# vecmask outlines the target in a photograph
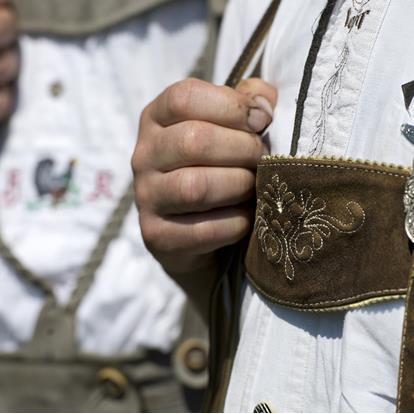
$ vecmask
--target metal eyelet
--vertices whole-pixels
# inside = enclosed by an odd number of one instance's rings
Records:
[[[102,384],[104,388],[107,395],[113,398],[118,399],[122,398],[125,394],[128,386],[128,380],[122,372],[115,368],[110,367],[106,367],[101,369],[97,374],[98,382]]]

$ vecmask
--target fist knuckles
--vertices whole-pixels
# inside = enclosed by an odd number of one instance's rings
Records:
[[[240,85],[240,90],[217,86],[194,79],[189,79],[170,86],[144,110],[141,116],[139,138],[132,160],[135,177],[136,200],[140,213],[141,230],[145,244],[171,273],[185,271],[186,265],[196,257],[205,256],[220,248],[238,241],[247,233],[251,222],[251,211],[249,200],[254,196],[255,168],[258,160],[267,150],[258,134],[271,122],[273,108],[276,102],[276,93],[273,87],[260,80],[255,79],[243,81]]]

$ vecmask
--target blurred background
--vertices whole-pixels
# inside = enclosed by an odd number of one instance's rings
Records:
[[[0,411],[5,412],[106,412],[199,412],[207,382],[208,342],[206,327],[179,289],[147,251],[139,234],[138,215],[133,200],[130,160],[137,136],[140,111],[169,84],[189,76],[210,79],[218,30],[226,0],[0,0]]]

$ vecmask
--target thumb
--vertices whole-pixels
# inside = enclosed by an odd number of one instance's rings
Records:
[[[235,90],[251,98],[257,105],[259,109],[263,110],[273,119],[273,113],[276,106],[278,94],[276,88],[272,85],[266,82],[259,78],[251,78],[242,80],[235,88]]]

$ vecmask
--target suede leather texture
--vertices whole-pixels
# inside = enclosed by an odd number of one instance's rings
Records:
[[[342,160],[271,157],[264,157],[258,165],[257,180],[257,204],[255,226],[250,241],[245,261],[247,276],[256,289],[270,301],[293,308],[312,311],[344,309],[363,305],[374,301],[390,299],[406,294],[411,261],[409,242],[404,229],[403,192],[409,172],[403,168]]]

